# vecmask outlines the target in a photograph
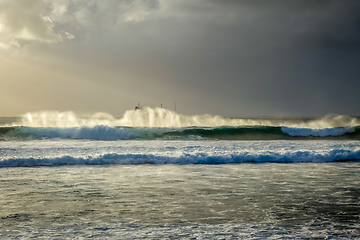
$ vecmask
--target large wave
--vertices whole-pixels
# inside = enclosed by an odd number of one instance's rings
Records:
[[[7,140],[20,140],[43,139],[52,139],[56,138],[63,139],[79,139],[102,140],[121,140],[135,138],[136,136],[132,133],[125,130],[121,128],[116,128],[100,125],[96,125],[98,126],[90,127],[85,126],[79,127],[64,128],[46,127],[12,127],[0,128],[0,132],[3,132],[0,135],[0,139]]]
[[[348,128],[329,128],[317,129],[262,126],[230,127],[215,127],[217,128],[203,127],[173,128],[144,128],[122,127],[113,127],[98,125],[93,127],[87,127],[87,126],[66,128],[50,127],[0,127],[0,140],[10,141],[15,140],[53,139],[77,139],[100,140],[125,140],[129,139],[148,140],[160,139],[165,140],[286,140],[301,139],[305,140],[322,139],[360,140],[360,127]]]
[[[149,140],[153,139],[200,140],[208,139],[223,140],[278,140],[301,139],[327,139],[331,138],[360,140],[360,126],[358,118],[345,116],[327,116],[315,119],[297,118],[292,119],[288,118],[249,119],[233,118],[226,118],[218,116],[204,115],[185,116],[163,108],[145,108],[141,110],[127,110],[121,118],[116,118],[106,113],[99,113],[86,117],[79,116],[72,112],[59,112],[53,111],[30,113],[25,114],[17,122],[0,127],[0,140],[29,139],[51,139],[55,138],[68,139],[120,140],[129,139],[136,139]]]
[[[24,114],[19,122],[8,125],[11,126],[47,127],[69,128],[82,126],[93,127],[99,125],[113,127],[117,126],[130,127],[163,128],[209,127],[217,127],[226,126],[233,127],[256,126],[265,126],[320,129],[323,128],[342,128],[360,126],[360,121],[358,118],[340,115],[340,116],[329,115],[321,118],[305,120],[303,119],[261,119],[239,118],[227,118],[219,116],[205,115],[196,115],[190,116],[179,114],[173,111],[162,108],[151,108],[147,107],[142,110],[127,110],[121,118],[116,118],[107,113],[98,113],[86,117],[82,117],[72,112],[47,111]]]

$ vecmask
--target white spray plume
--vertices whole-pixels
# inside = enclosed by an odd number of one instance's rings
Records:
[[[225,118],[220,116],[204,115],[200,115],[186,116],[164,108],[151,108],[147,107],[141,110],[129,110],[125,112],[122,118],[118,119],[107,113],[97,113],[89,117],[81,117],[72,112],[64,112],[50,111],[30,113],[23,115],[21,121],[15,125],[35,127],[59,127],[63,128],[85,126],[93,127],[99,125],[114,127],[114,126],[135,127],[160,128],[179,128],[195,126],[196,127],[212,127],[229,126],[233,127],[244,126],[281,126],[303,128],[311,128],[315,129],[339,127],[352,127],[360,125],[360,121],[356,118],[345,116],[327,116],[309,121],[303,121],[300,119],[252,119],[230,118]]]

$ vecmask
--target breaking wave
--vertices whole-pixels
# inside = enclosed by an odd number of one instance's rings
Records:
[[[51,157],[44,157],[40,158],[32,157],[10,158],[0,161],[0,167],[23,167],[46,166],[75,165],[93,165],[116,164],[124,164],[128,165],[141,164],[222,164],[261,163],[299,163],[306,162],[321,163],[328,162],[351,161],[356,161],[360,160],[360,149],[356,150],[333,150],[324,154],[318,153],[311,151],[290,152],[281,154],[277,152],[270,152],[270,151],[254,153],[247,152],[234,154],[216,155],[207,153],[185,154],[178,156],[161,156],[154,154],[126,154],[112,153],[94,156],[80,157],[69,156]]]
[[[349,133],[353,133],[357,132],[357,135],[359,132],[359,128],[349,128],[351,127],[345,128],[323,128],[319,129],[303,128],[296,128],[282,127],[282,132],[292,136],[309,136],[318,137],[337,136],[341,136]]]
[[[341,139],[360,140],[360,123],[358,118],[345,116],[326,116],[322,118],[310,119],[302,118],[282,118],[254,119],[226,118],[218,116],[204,115],[185,116],[163,108],[145,108],[141,110],[130,110],[125,112],[122,118],[116,118],[106,113],[99,113],[86,117],[81,117],[72,112],[47,112],[27,113],[17,122],[0,127],[0,140],[4,140],[51,139],[57,138],[64,139],[122,140],[130,139],[153,140],[151,139],[182,140],[280,140],[303,139]]]
[[[219,127],[215,128],[201,127],[175,128],[143,128],[121,127],[112,127],[99,125],[92,127],[83,126],[81,127],[61,128],[49,127],[6,127],[0,128],[0,140],[10,141],[15,140],[52,139],[78,139],[101,140],[125,140],[129,139],[152,140],[156,139],[171,140],[274,140],[313,139],[337,139],[360,140],[360,127],[348,128],[326,128],[322,129],[300,128],[279,127],[265,126],[231,127]]]
[[[318,129],[322,128],[351,127],[360,126],[360,121],[358,118],[346,116],[337,116],[329,115],[321,118],[313,119],[257,119],[235,118],[225,118],[220,116],[204,115],[199,115],[187,116],[162,108],[151,108],[147,107],[142,110],[132,110],[126,111],[122,117],[118,119],[107,113],[97,113],[91,116],[81,117],[72,112],[62,112],[52,111],[29,113],[23,115],[20,121],[9,125],[10,126],[49,127],[67,128],[84,126],[93,127],[99,125],[113,127],[117,126],[128,127],[163,128],[209,127],[217,127],[226,126],[233,127],[256,126],[264,126],[306,128]]]
[[[135,135],[120,128],[114,128],[107,126],[97,125],[99,126],[89,127],[85,126],[76,128],[45,128],[23,127],[5,128],[1,128],[3,133],[1,137],[5,140],[24,139],[51,139],[55,138],[66,139],[82,139],[105,140],[119,140],[130,139],[135,137]]]

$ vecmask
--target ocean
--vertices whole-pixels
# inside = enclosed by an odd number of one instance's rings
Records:
[[[185,116],[163,108],[145,108],[126,111],[122,117],[116,118],[106,113],[98,113],[91,116],[80,116],[72,112],[61,112],[51,111],[30,113],[14,118],[0,118],[0,238],[5,239],[74,239],[144,239],[265,239],[360,239],[360,118],[334,115],[310,118],[235,118],[206,115]]]

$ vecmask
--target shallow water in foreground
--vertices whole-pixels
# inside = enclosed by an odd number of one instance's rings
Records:
[[[174,238],[204,238],[227,239],[246,238],[259,239],[267,237],[276,238],[317,238],[321,239],[356,238],[360,237],[360,187],[360,162],[349,162],[345,163],[301,163],[283,164],[275,163],[253,164],[197,165],[113,165],[91,166],[82,165],[53,167],[17,168],[0,168],[0,238],[6,238],[91,238]]]

